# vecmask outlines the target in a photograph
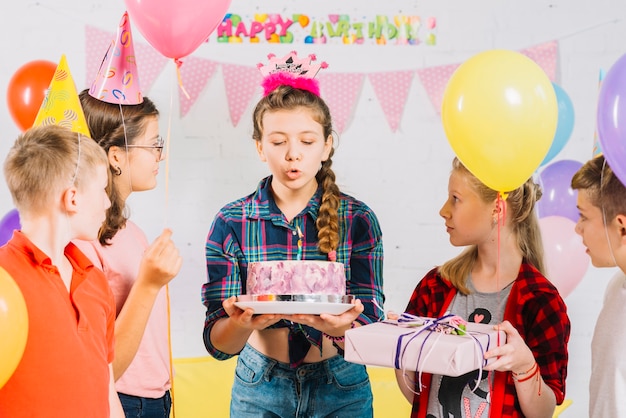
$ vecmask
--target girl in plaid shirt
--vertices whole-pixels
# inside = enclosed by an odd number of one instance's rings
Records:
[[[557,290],[541,273],[544,269],[542,241],[534,207],[542,192],[531,179],[502,200],[497,192],[486,187],[455,158],[448,186],[448,199],[440,210],[453,246],[468,246],[460,255],[432,270],[420,281],[412,295],[406,311],[417,316],[438,317],[448,312],[461,316],[468,321],[493,324],[506,332],[506,343],[485,352],[485,359],[496,359],[479,374],[478,370],[458,377],[422,375],[421,390],[417,386],[415,373],[396,372],[400,388],[413,406],[412,417],[551,417],[556,405],[564,401],[570,327],[565,305]]]
[[[256,147],[261,160],[267,163],[272,175],[262,180],[255,192],[222,208],[215,218],[206,242],[208,280],[202,290],[203,302],[207,308],[204,335],[205,347],[217,360],[239,355],[231,399],[231,417],[368,417],[373,415],[370,383],[364,366],[346,362],[342,355],[344,332],[352,327],[377,321],[383,314],[377,306],[382,306],[382,235],[376,216],[367,205],[339,191],[331,167],[334,150],[330,113],[317,91],[289,84],[289,79],[269,90],[257,105],[253,117]],[[346,265],[347,293],[355,296],[354,306],[341,315],[288,315],[270,314],[254,315],[251,308],[243,310],[235,306],[236,296],[245,293],[248,264],[253,261],[296,259],[298,239],[302,240],[303,260],[335,260]]]

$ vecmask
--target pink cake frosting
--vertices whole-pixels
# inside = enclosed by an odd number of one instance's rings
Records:
[[[273,261],[253,262],[248,265],[247,286],[247,295],[287,295],[322,294],[345,295],[346,289],[346,282],[344,266],[342,263],[314,260],[283,260],[279,261]]]

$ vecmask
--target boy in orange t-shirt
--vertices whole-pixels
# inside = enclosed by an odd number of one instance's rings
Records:
[[[0,417],[30,416],[87,417],[123,417],[123,412],[113,385],[111,366],[113,355],[115,306],[112,294],[103,275],[76,246],[69,242],[73,239],[95,240],[110,203],[105,190],[108,185],[108,162],[102,149],[91,139],[62,127],[54,125],[33,128],[18,137],[5,160],[4,175],[20,217],[21,231],[15,231],[11,240],[0,249],[0,264],[17,283],[25,299],[28,313],[28,337],[21,361],[12,375],[0,391]]]

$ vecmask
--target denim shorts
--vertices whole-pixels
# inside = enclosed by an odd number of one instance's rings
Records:
[[[164,396],[156,399],[150,398],[140,397],[118,393],[126,418],[170,418],[171,400],[170,392],[166,391]]]
[[[373,416],[371,385],[365,366],[347,362],[339,355],[317,363],[305,364],[297,368],[290,368],[288,364],[279,362],[265,356],[247,344],[239,355],[236,367],[231,399],[230,416],[234,418],[252,417],[297,418],[319,418],[323,417],[338,418],[365,418]]]

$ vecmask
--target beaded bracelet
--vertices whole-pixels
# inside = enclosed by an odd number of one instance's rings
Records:
[[[345,335],[343,336],[331,336],[325,333],[323,333],[324,337],[325,337],[334,343],[343,342],[345,342]],[[350,327],[351,329],[355,327],[355,323],[353,322]]]
[[[538,363],[535,361],[531,367],[531,368],[524,372],[517,373],[512,371],[511,371],[513,379],[516,381],[521,382],[528,380],[537,374],[539,371]],[[522,378],[518,376],[526,376]],[[527,376],[524,375],[529,375]]]
[[[520,373],[511,372],[514,381],[519,382],[524,382],[529,380],[536,376],[536,380],[539,384],[538,392],[538,396],[541,396],[541,378],[540,369],[536,360],[533,365],[528,371]],[[528,374],[528,376],[523,377],[519,378],[520,375],[525,375]]]

